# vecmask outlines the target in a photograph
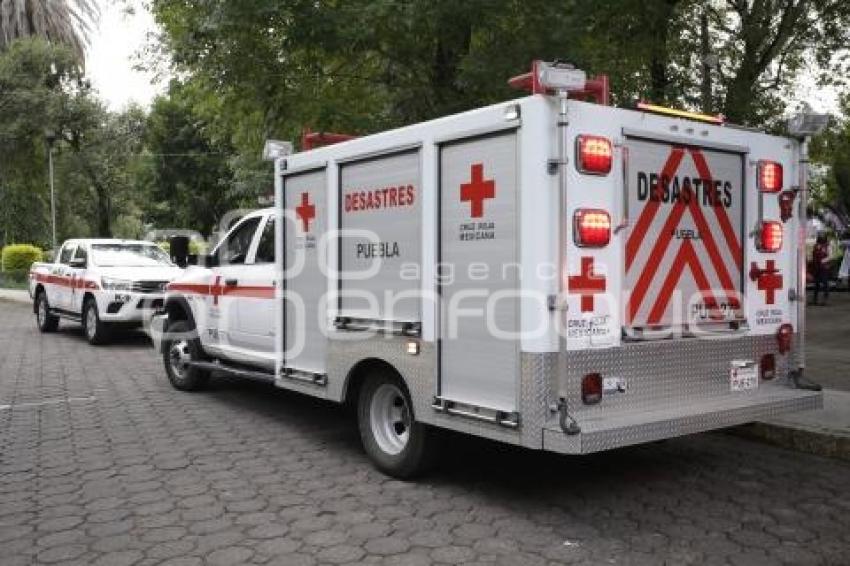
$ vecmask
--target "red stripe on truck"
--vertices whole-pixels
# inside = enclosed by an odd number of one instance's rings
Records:
[[[275,286],[236,286],[180,283],[167,284],[167,290],[172,291],[188,293],[205,296],[214,296],[216,299],[221,296],[250,298],[271,299],[275,297]]]

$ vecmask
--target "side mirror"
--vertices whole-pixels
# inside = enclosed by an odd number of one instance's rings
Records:
[[[173,262],[179,266],[185,268],[188,263],[189,247],[189,238],[185,236],[172,236],[169,240],[169,248],[172,262]]]
[[[86,259],[82,258],[74,258],[69,261],[69,267],[79,269],[84,269],[87,267],[87,263]]]
[[[205,255],[201,256],[203,260],[203,267],[210,268],[215,267],[219,265],[218,256],[215,254],[211,254],[209,255]]]

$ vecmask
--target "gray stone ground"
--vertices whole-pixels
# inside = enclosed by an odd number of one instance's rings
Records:
[[[439,470],[416,484],[390,480],[373,470],[361,451],[350,414],[335,406],[258,385],[217,378],[208,392],[189,394],[172,391],[145,337],[131,334],[104,348],[87,347],[75,325],[64,324],[57,335],[39,336],[27,306],[0,301],[0,565],[27,564],[327,564],[360,563],[389,565],[462,564],[521,565],[552,564],[848,564],[850,557],[850,466],[846,463],[790,452],[723,434],[706,434],[578,459],[537,453],[456,436],[445,436],[445,457]]]
[[[807,310],[808,327],[806,348],[807,354],[807,371],[809,376],[827,388],[850,391],[850,291],[831,292],[827,306],[810,306]]]

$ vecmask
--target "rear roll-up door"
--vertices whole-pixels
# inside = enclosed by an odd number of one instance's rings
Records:
[[[743,321],[743,217],[744,213],[743,154],[719,149],[679,145],[647,139],[627,138],[626,146],[628,153],[625,189],[630,228],[625,246],[624,261],[625,309],[624,320],[627,331],[663,327],[691,327],[707,324],[734,324]]]

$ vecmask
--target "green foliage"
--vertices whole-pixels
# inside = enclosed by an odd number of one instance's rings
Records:
[[[41,40],[28,39],[16,41],[0,54],[0,163],[0,243],[11,241],[49,242],[49,198],[47,174],[45,131],[58,132],[61,125],[75,120],[74,101],[84,95],[85,85],[73,55],[66,48],[53,46]]]
[[[841,104],[845,119],[833,120],[828,129],[813,140],[811,147],[811,158],[816,162],[811,189],[814,208],[823,211],[828,211],[835,215],[846,225],[850,224],[850,117],[850,96],[844,95]]]
[[[194,110],[190,101],[191,87],[175,82],[170,85],[169,95],[157,98],[154,102],[147,120],[144,142],[149,155],[142,175],[148,197],[143,205],[147,218],[157,227],[188,228],[209,234],[224,213],[238,204],[241,196],[258,194],[258,187],[253,185],[243,189],[243,195],[235,188],[230,162],[234,149],[225,141],[215,141],[205,120]],[[268,183],[272,183],[270,169],[265,163],[264,171]]]
[[[0,258],[0,266],[4,272],[9,271],[28,271],[32,263],[42,261],[43,257],[43,253],[41,249],[35,246],[28,244],[10,244],[3,248]]]
[[[189,254],[196,255],[202,255],[206,253],[208,247],[204,242],[196,240],[190,239],[188,249],[189,247]],[[160,241],[155,243],[157,246],[167,253],[170,253],[170,241]]]

